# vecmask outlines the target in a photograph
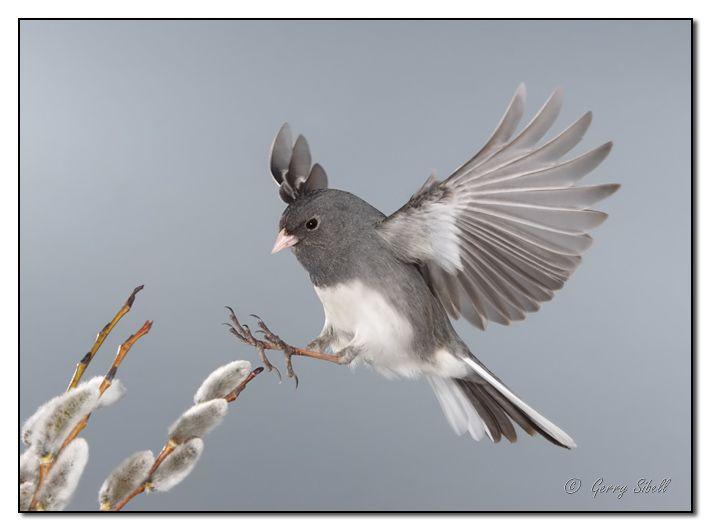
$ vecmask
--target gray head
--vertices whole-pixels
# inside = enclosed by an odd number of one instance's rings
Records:
[[[300,134],[294,143],[288,124],[283,124],[272,144],[270,160],[271,173],[279,188],[279,195],[288,205],[280,220],[280,231],[271,253],[291,247],[300,262],[308,271],[314,283],[333,278],[335,273],[342,274],[352,265],[358,249],[368,241],[373,241],[375,224],[385,216],[364,201],[349,193],[328,188],[328,180],[325,170],[318,164],[313,164],[307,140]]]
[[[347,192],[331,189],[322,189],[297,196],[283,212],[279,225],[280,231],[272,253],[287,248],[291,248],[299,261],[309,273],[314,283],[318,284],[337,270],[343,273],[355,266],[354,260],[364,247],[373,243],[376,224],[384,218],[383,214],[363,200]]]

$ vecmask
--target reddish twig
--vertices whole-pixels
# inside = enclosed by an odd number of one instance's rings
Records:
[[[70,390],[77,386],[83,375],[97,352],[112,330],[125,314],[129,312],[132,306],[136,296],[144,287],[142,284],[134,289],[124,304],[115,315],[110,322],[106,324],[98,334],[91,348],[80,361],[77,365],[69,384],[67,390]]]

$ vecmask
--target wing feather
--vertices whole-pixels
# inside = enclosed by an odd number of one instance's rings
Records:
[[[522,84],[517,90],[494,133],[478,153],[441,183],[431,176],[407,204],[380,223],[378,232],[403,260],[418,264],[432,291],[453,318],[463,317],[483,330],[489,321],[507,325],[525,318],[526,314],[535,312],[561,288],[580,263],[582,254],[593,242],[588,232],[602,223],[608,215],[589,208],[614,193],[620,186],[613,184],[577,186],[578,181],[597,167],[609,153],[613,144],[609,142],[569,160],[562,160],[582,139],[591,124],[592,114],[588,111],[561,133],[539,146],[560,112],[563,92],[555,90],[538,112],[518,134],[514,134],[523,113],[525,88]]]
[[[508,107],[499,123],[490,138],[477,154],[455,171],[452,176],[453,178],[465,174],[478,164],[487,159],[511,138],[523,115],[526,92],[525,84],[521,83],[517,89]]]

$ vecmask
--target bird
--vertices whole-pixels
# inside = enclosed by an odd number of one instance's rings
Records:
[[[602,223],[608,214],[588,208],[617,191],[619,184],[578,185],[579,180],[598,166],[611,151],[612,141],[573,157],[566,155],[580,142],[591,124],[592,112],[586,112],[568,128],[544,142],[562,107],[562,91],[556,88],[533,118],[520,130],[527,88],[520,84],[491,137],[478,152],[443,181],[431,175],[403,206],[388,216],[354,194],[329,187],[326,170],[312,160],[308,142],[302,134],[294,141],[288,122],[281,127],[271,146],[270,168],[280,196],[287,205],[279,221],[279,230],[272,254],[288,248],[307,272],[324,309],[325,322],[319,335],[305,349],[290,349],[294,352],[349,365],[367,364],[386,377],[423,378],[430,384],[449,424],[459,436],[468,433],[474,440],[517,441],[517,428],[569,450],[577,446],[571,436],[520,398],[474,354],[453,328],[452,321],[462,318],[484,331],[491,322],[506,326],[519,321],[553,298],[580,264],[582,255],[593,242],[588,232]]]

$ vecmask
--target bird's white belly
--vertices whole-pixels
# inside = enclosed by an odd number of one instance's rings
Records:
[[[314,288],[324,307],[325,321],[324,330],[332,329],[337,340],[331,345],[334,351],[350,346],[355,347],[360,352],[354,361],[366,362],[385,375],[394,376],[416,377],[423,371],[422,363],[412,352],[413,331],[408,319],[377,291],[364,285],[359,280],[325,288]]]

